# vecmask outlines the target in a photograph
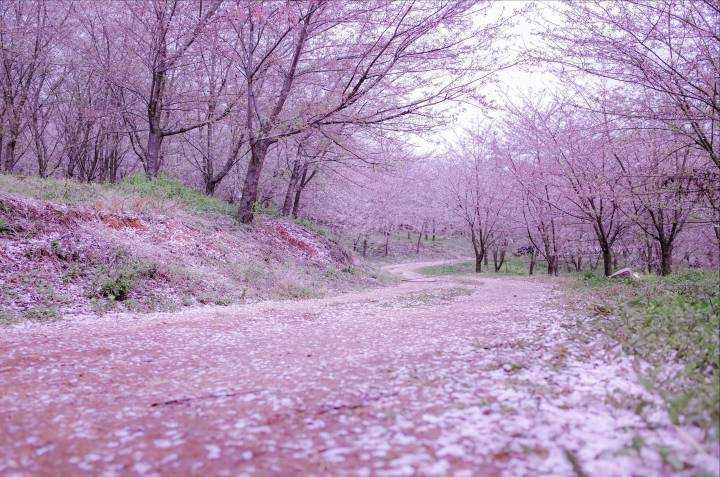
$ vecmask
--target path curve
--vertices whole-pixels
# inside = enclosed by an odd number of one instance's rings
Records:
[[[716,472],[716,456],[694,446],[693,429],[674,429],[660,411],[637,415],[635,409],[655,410],[660,403],[636,382],[632,363],[599,337],[582,342],[573,338],[573,321],[560,305],[559,292],[547,281],[522,278],[461,276],[426,279],[414,270],[426,263],[387,266],[405,280],[392,286],[317,300],[264,302],[245,306],[208,308],[152,315],[93,318],[42,325],[29,324],[0,331],[0,475],[577,475],[665,475],[674,471],[653,448],[663,445],[687,475],[701,467]],[[641,436],[643,448],[631,449]]]

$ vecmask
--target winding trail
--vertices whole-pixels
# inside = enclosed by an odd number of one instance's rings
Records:
[[[698,446],[694,429],[679,429],[669,424],[659,401],[638,385],[632,362],[600,337],[577,337],[575,321],[561,305],[560,292],[544,279],[460,276],[427,278],[414,271],[436,262],[394,265],[386,268],[403,279],[398,285],[317,300],[265,302],[246,306],[194,309],[183,313],[93,318],[41,325],[31,324],[0,330],[0,475],[596,475],[600,476],[690,474],[700,468],[717,473],[717,456]]]

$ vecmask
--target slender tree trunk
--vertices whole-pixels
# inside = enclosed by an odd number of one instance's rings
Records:
[[[536,253],[534,247],[531,247],[530,252],[529,273],[530,276],[533,275],[536,262]]]
[[[314,175],[313,173],[309,179],[307,176],[308,164],[306,163],[302,165],[300,178],[297,184],[294,201],[293,203],[292,216],[293,218],[297,218],[299,212],[299,208],[301,196],[304,189],[310,180]]]
[[[388,254],[389,246],[389,242],[390,232],[388,231],[385,232],[385,236],[384,255],[387,256]]]
[[[419,233],[418,238],[416,245],[416,254],[419,254],[421,242],[423,234],[423,227],[421,227],[421,229]]]
[[[299,161],[294,161],[291,171],[291,174],[287,188],[281,212],[282,216],[289,216],[292,212],[294,216],[296,211],[294,206],[295,202],[297,185],[300,180],[300,174],[301,166]],[[299,202],[298,198],[297,202]]]
[[[367,238],[367,237],[363,239],[363,243],[362,254],[364,258],[367,254],[368,243]]]
[[[496,248],[493,252],[494,270],[497,274],[499,272],[505,260],[505,249],[498,251]]]
[[[263,165],[270,143],[266,141],[255,141],[251,146],[251,155],[243,185],[241,197],[239,203],[237,215],[238,219],[241,223],[251,223],[254,217],[254,209],[258,194],[258,187]]]

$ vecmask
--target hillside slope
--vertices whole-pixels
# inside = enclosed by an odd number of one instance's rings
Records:
[[[295,223],[262,215],[252,226],[241,226],[232,219],[232,205],[204,196],[168,178],[150,182],[136,176],[117,186],[79,184],[74,182],[0,176],[0,322],[15,322],[23,319],[46,320],[74,314],[98,314],[110,311],[145,311],[172,310],[184,306],[242,303],[269,298],[300,298],[371,285],[379,281],[377,275],[357,264],[354,257],[330,239]]]

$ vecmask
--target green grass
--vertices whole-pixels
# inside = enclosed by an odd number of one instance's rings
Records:
[[[312,221],[306,218],[297,218],[292,221],[298,225],[306,229],[326,238],[330,239],[332,238],[331,233],[327,228],[320,226]]]
[[[83,204],[102,196],[110,191],[113,186],[95,183],[82,183],[74,181],[49,178],[29,177],[23,177],[0,174],[0,190],[34,198],[71,205]]]
[[[148,197],[164,200],[171,200],[183,206],[189,210],[199,213],[211,213],[234,216],[237,209],[232,204],[217,198],[208,196],[194,189],[183,184],[179,180],[163,176],[151,180],[142,174],[135,174],[123,180],[119,185],[119,189]]]
[[[625,352],[637,355],[651,364],[651,370],[641,378],[645,385],[661,394],[665,400],[671,419],[676,423],[693,423],[705,429],[708,437],[717,440],[720,433],[720,351],[718,334],[720,330],[720,282],[717,273],[698,271],[682,271],[666,277],[646,276],[638,280],[610,280],[588,273],[575,277],[575,286],[581,293],[593,318],[591,326],[606,333],[621,344]]]
[[[418,272],[427,276],[436,276],[466,274],[475,274],[475,263],[473,259],[468,261],[458,262],[451,264],[446,264],[424,267],[419,269]],[[509,275],[524,276],[528,274],[528,263],[526,258],[522,257],[510,257],[506,259],[499,272],[495,272],[493,264],[491,259],[488,267],[483,264],[482,275]],[[535,274],[542,274],[546,273],[547,267],[545,263],[537,261],[535,269]]]
[[[215,197],[210,197],[184,184],[176,179],[164,176],[153,179],[148,179],[142,174],[134,174],[116,184],[106,183],[83,183],[72,180],[62,179],[0,175],[0,190],[49,201],[70,205],[86,204],[114,196],[136,196],[155,199],[161,201],[172,201],[192,212],[201,213],[211,213],[234,216],[236,208],[231,204]]]

